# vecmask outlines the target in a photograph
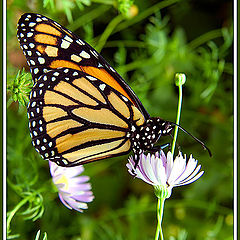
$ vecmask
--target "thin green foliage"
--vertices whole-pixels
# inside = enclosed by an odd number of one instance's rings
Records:
[[[105,44],[108,38],[112,33],[115,28],[123,19],[121,15],[120,15],[116,17],[108,24],[108,25],[103,33],[102,33],[97,45],[95,46],[97,47],[95,47],[98,52],[102,52],[101,51]]]
[[[39,229],[34,240],[40,240],[40,236],[41,232]],[[47,234],[45,231],[42,239],[43,240],[47,240]]]
[[[41,218],[44,212],[43,198],[42,197],[40,193],[35,191],[29,191],[27,192],[22,192],[21,191],[20,196],[22,199],[13,209],[7,212],[7,237],[10,237],[11,230],[10,225],[13,218],[20,210],[22,208],[27,205],[27,208],[19,214],[23,215],[23,220],[30,220],[35,221],[40,218]]]
[[[26,106],[29,100],[29,94],[31,90],[33,85],[32,80],[31,74],[29,72],[25,72],[25,69],[21,70],[23,71],[19,70],[18,72],[16,76],[16,77],[11,76],[11,78],[9,75],[9,80],[7,83],[7,91],[9,91],[10,98],[8,100],[7,107],[14,101],[18,101],[21,105]]]

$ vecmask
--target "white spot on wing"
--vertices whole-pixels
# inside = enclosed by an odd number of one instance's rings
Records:
[[[39,71],[39,69],[37,68],[34,69],[34,74],[37,74]]]
[[[34,27],[36,24],[37,23],[31,22],[29,23],[29,27]]]
[[[79,73],[75,72],[74,71],[73,76],[77,76],[78,74]]]
[[[82,58],[74,54],[71,55],[71,60],[77,62],[79,62],[83,59]]]
[[[129,99],[124,96],[122,96],[123,100],[127,102],[128,100]]]
[[[89,59],[90,57],[90,56],[86,51],[82,51],[79,55],[84,58]]]
[[[44,64],[45,63],[45,59],[41,57],[39,57],[38,60],[40,64]]]
[[[32,60],[30,60],[31,65],[35,65],[35,62]]]
[[[111,67],[110,65],[110,70],[113,72],[117,72]]]
[[[70,45],[71,43],[63,39],[62,38],[61,48],[67,49]]]
[[[64,38],[66,40],[70,42],[73,42],[73,39],[66,35]]]
[[[59,72],[54,72],[53,75],[55,76],[59,76]]]
[[[92,50],[89,51],[97,58],[98,57],[98,53],[96,51]]]
[[[93,81],[98,80],[94,77],[90,76],[86,76],[87,79],[88,77],[88,79]]]
[[[100,84],[99,87],[103,92],[106,86],[105,84]]]
[[[75,41],[80,45],[85,45],[85,44],[82,40],[79,39]]]
[[[34,34],[30,32],[28,34],[27,32],[27,37],[30,37]]]

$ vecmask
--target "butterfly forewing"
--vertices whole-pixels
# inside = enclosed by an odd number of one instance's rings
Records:
[[[36,82],[42,75],[48,71],[62,67],[63,68],[69,68],[81,71],[101,80],[107,85],[108,85],[130,100],[141,112],[145,119],[149,119],[149,115],[136,95],[132,90],[114,69],[89,45],[84,41],[79,38],[73,33],[54,21],[39,14],[26,13],[19,19],[17,35],[22,49],[27,59],[28,64],[34,80]]]

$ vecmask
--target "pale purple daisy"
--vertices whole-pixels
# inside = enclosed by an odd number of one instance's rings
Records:
[[[134,168],[135,164],[134,160],[132,156],[129,159],[129,163],[127,163],[128,170],[130,174],[136,177],[141,179],[149,184],[153,185],[156,189],[163,188],[167,189],[167,194],[166,198],[169,198],[173,187],[189,184],[195,181],[203,175],[204,171],[199,172],[201,167],[201,165],[196,166],[198,161],[194,159],[191,154],[188,162],[185,154],[183,158],[181,151],[173,162],[173,156],[171,152],[168,152],[166,157],[163,151],[161,151],[151,155],[149,152],[146,156],[143,152],[140,156],[140,159],[136,169]]]
[[[94,198],[93,194],[91,190],[91,186],[88,182],[90,178],[87,176],[79,176],[84,170],[84,166],[68,167],[61,167],[53,162],[49,161],[50,171],[52,178],[53,182],[57,188],[59,197],[62,202],[66,207],[70,209],[74,209],[80,212],[88,208],[87,203],[92,201]]]

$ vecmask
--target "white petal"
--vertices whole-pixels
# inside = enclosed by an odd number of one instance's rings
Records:
[[[156,156],[158,156],[158,158],[162,159],[161,160],[163,165],[166,170],[167,166],[167,158],[163,151],[161,149],[160,153],[160,157],[159,158],[159,155],[157,151]]]
[[[70,178],[75,177],[79,175],[84,171],[84,167],[80,165],[81,166],[76,166],[71,168],[67,168],[64,170],[66,170],[64,174],[65,174],[66,177]]]
[[[159,174],[159,169],[161,165],[161,160],[156,156],[158,155],[152,155],[150,160],[151,162],[152,168],[155,176],[158,181],[160,177]]]
[[[196,160],[190,156],[190,158],[188,162],[184,172],[183,173],[177,180],[177,182],[180,182],[189,177],[194,171],[197,165],[197,160]]]
[[[201,165],[197,166],[197,167],[192,173],[192,174],[187,177],[187,178],[180,182],[179,183],[185,182],[192,179],[195,175],[197,175],[201,168]]]
[[[152,164],[153,169],[155,173],[156,178],[158,183],[158,185],[166,185],[167,178],[166,175],[165,167],[164,167],[162,159],[158,158],[154,158],[156,157],[153,155],[152,156],[152,162],[155,161],[155,164]]]
[[[128,172],[132,175],[134,176],[135,175],[134,172],[135,172],[134,165],[134,161],[132,156],[130,156],[128,160],[128,163],[126,165],[128,169]]]
[[[201,172],[196,175],[196,176],[191,179],[188,180],[188,181],[180,183],[181,184],[177,184],[174,186],[180,186],[189,184],[195,181],[201,177],[203,175],[204,171],[201,171]]]
[[[182,157],[181,153],[180,155],[175,158],[173,165],[172,170],[168,179],[169,180],[167,180],[170,185],[174,185],[177,180],[182,174],[185,169],[186,165],[186,159]]]
[[[173,157],[171,152],[170,151],[167,153],[167,157],[166,170],[166,174],[168,180],[169,177],[172,169],[173,163]]]
[[[158,179],[159,185],[166,185],[167,179],[167,178],[166,174],[165,169],[162,164],[159,166],[158,174],[159,174],[158,178],[159,177]]]
[[[151,156],[152,155],[148,154],[146,160],[143,159],[142,163],[143,169],[143,170],[146,175],[154,184],[155,185],[159,184],[158,183],[158,180],[154,174],[154,172],[152,168],[151,161]]]
[[[141,155],[140,158],[138,165],[136,169],[134,169],[135,171],[136,177],[141,179],[149,184],[153,185],[153,183],[146,173],[146,172],[145,168],[144,163],[150,160],[144,155]],[[133,169],[135,165],[135,163],[132,163],[134,164]]]

